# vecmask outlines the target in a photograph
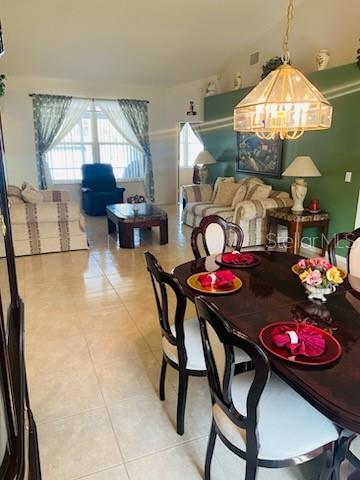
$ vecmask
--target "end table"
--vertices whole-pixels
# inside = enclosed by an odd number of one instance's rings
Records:
[[[317,213],[310,213],[307,209],[301,214],[294,214],[291,210],[291,208],[285,207],[287,208],[270,209],[267,211],[268,219],[268,230],[266,248],[268,249],[270,245],[274,240],[272,237],[272,232],[278,224],[288,227],[288,238],[287,251],[290,253],[299,254],[301,244],[303,229],[310,227],[320,228],[322,236],[321,240],[322,250],[322,256],[324,256],[326,251],[326,241],[328,233],[329,215],[327,211],[321,211]],[[277,233],[275,233],[275,245],[276,243],[276,237]]]

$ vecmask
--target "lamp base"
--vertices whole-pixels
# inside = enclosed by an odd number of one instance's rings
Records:
[[[304,208],[303,203],[306,196],[307,190],[307,184],[303,178],[296,178],[294,182],[291,187],[292,196],[294,203],[291,209],[294,214],[302,214],[304,210]]]
[[[207,167],[205,165],[201,165],[199,169],[199,173],[200,181],[201,184],[205,184],[207,183],[208,171]]]

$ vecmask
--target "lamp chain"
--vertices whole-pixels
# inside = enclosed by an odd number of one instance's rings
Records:
[[[289,43],[289,36],[291,21],[293,20],[294,12],[294,5],[293,0],[289,0],[289,2],[287,12],[287,24],[284,38],[283,47],[283,53],[282,60],[284,64],[288,64],[290,61],[290,54],[288,45]]]

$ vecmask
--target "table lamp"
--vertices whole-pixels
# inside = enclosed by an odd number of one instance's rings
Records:
[[[291,186],[292,197],[294,202],[292,209],[293,214],[302,214],[304,210],[303,202],[306,196],[307,190],[307,184],[303,177],[317,177],[322,175],[314,163],[310,156],[297,156],[294,160],[289,166],[282,174],[284,176],[296,177],[294,182]]]
[[[194,162],[194,164],[199,166],[199,172],[200,180],[201,184],[205,184],[207,180],[208,171],[207,169],[207,165],[216,163],[216,161],[212,155],[206,150],[204,150],[198,154]]]

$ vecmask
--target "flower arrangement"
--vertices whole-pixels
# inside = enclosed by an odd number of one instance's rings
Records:
[[[127,199],[127,203],[133,204],[144,203],[145,203],[145,197],[142,195],[134,194],[136,195],[129,196]]]
[[[309,292],[309,298],[317,298],[325,301],[324,295],[333,292],[337,286],[343,283],[343,278],[340,270],[322,258],[313,258],[309,259],[301,259],[297,264],[297,269],[299,273],[299,277],[302,283]]]

